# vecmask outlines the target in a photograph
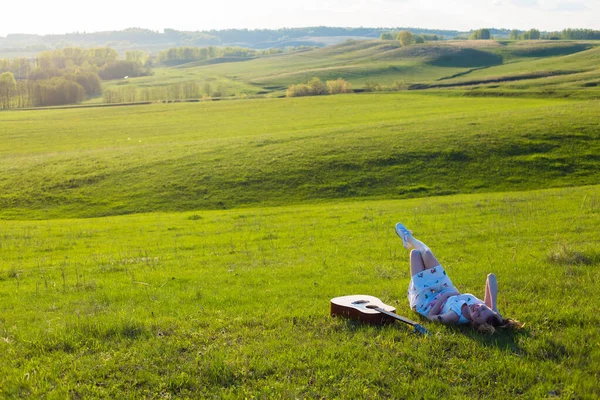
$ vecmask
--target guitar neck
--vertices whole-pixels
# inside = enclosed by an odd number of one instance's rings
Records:
[[[396,319],[400,321],[408,324],[414,326],[412,327],[421,326],[416,322],[408,319],[391,312],[378,307],[373,307],[372,309]]]

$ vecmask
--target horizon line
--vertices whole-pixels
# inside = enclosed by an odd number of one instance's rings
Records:
[[[166,27],[161,29],[163,31],[134,26],[121,29],[89,31],[76,31],[60,33],[36,33],[16,32],[8,33],[4,36],[0,35],[0,38],[6,38],[11,35],[45,36],[80,35],[88,35],[111,32],[122,32],[136,29],[154,32],[160,34],[164,34],[165,30],[169,29],[180,32],[214,32],[238,30],[239,31],[267,31],[290,30],[297,30],[315,28],[361,29],[384,30],[404,29],[407,30],[422,30],[465,33],[472,32],[479,29],[485,29],[505,31],[517,30],[523,32],[528,30],[512,28],[480,27],[482,28],[465,30],[416,27],[380,27],[358,26],[344,26],[312,25],[314,26],[292,27],[270,28],[230,28],[216,29],[194,30],[182,30]],[[569,27],[558,30],[539,30],[544,33],[551,32],[560,32],[569,29],[596,30],[591,28],[575,28]],[[529,28],[533,30],[538,28]]]

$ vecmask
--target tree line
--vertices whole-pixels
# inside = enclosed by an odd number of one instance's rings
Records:
[[[277,54],[287,51],[295,51],[303,48],[272,49],[258,50],[239,47],[177,47],[162,51],[155,55],[139,50],[126,51],[122,59],[116,50],[107,47],[87,49],[79,48],[68,48],[42,52],[35,58],[0,59],[0,108],[18,108],[76,104],[88,98],[101,95],[106,103],[145,101],[179,100],[208,97],[221,97],[226,95],[224,86],[211,87],[209,83],[204,84],[189,82],[157,88],[138,89],[131,87],[120,87],[103,92],[102,81],[150,75],[155,65],[174,65],[187,62],[208,60],[219,57],[242,57],[247,58]]]
[[[404,46],[408,46],[414,44],[419,44],[424,43],[427,41],[435,41],[440,40],[440,36],[433,34],[414,34],[413,32],[406,30],[397,32],[394,31],[381,33],[380,38],[382,40],[396,40],[400,42]]]
[[[509,32],[508,38],[511,40],[590,40],[600,40],[600,31],[589,29],[566,29],[560,32],[541,32],[536,28],[525,31],[514,29]],[[472,40],[483,40],[492,39],[492,35],[490,29],[483,28],[473,31],[469,37]]]
[[[134,86],[122,86],[105,90],[103,94],[103,101],[108,104],[113,103],[142,102],[169,101],[210,98],[218,98],[227,96],[226,89],[223,84],[216,84],[214,87],[210,82],[206,81],[202,84],[196,81],[187,81],[185,82],[161,86],[139,88]]]
[[[560,33],[561,39],[568,40],[600,40],[600,30],[584,29],[565,29]]]
[[[0,47],[4,52],[13,51],[38,51],[70,47],[109,47],[114,48],[135,47],[155,51],[156,48],[206,46],[227,46],[238,45],[251,48],[262,49],[277,47],[284,48],[290,45],[315,45],[309,37],[358,36],[376,39],[382,35],[392,32],[409,31],[416,35],[422,36],[428,42],[427,36],[436,36],[440,39],[468,39],[473,32],[464,32],[453,30],[445,30],[410,28],[346,28],[321,26],[317,27],[248,30],[244,29],[213,30],[207,31],[181,31],[167,28],[162,32],[139,28],[131,28],[120,31],[110,31],[89,33],[79,32],[57,35],[11,34],[0,38]],[[572,40],[600,40],[600,32],[589,29],[566,29],[562,31],[541,33],[541,39]],[[489,28],[491,36],[498,38],[509,38],[510,30]],[[520,36],[525,31],[519,31]]]
[[[35,58],[0,59],[0,108],[15,108],[49,106],[79,103],[89,97],[96,96],[102,94],[102,87],[101,80],[106,80],[147,75],[151,73],[150,57],[147,53],[139,51],[130,51],[125,53],[125,58],[121,59],[116,51],[110,48],[94,48],[90,49],[74,48],[67,48],[59,50],[44,51]]]
[[[353,91],[350,83],[341,78],[324,82],[317,77],[313,77],[307,84],[302,84],[304,83],[289,86],[286,92],[286,97],[293,97],[310,96],[345,93],[352,93]]]
[[[194,31],[183,31],[166,28],[162,32],[140,28],[130,28],[119,31],[91,32],[79,32],[57,35],[11,34],[0,38],[0,47],[5,51],[38,51],[68,47],[108,47],[120,49],[126,46],[140,48],[150,51],[155,51],[158,47],[162,49],[169,47],[218,46],[232,46],[236,45],[258,49],[276,48],[283,48],[293,45],[297,46],[304,45],[312,46],[316,44],[309,37],[327,37],[338,36],[378,38],[382,32],[408,30],[416,34],[427,34],[447,38],[455,37],[462,32],[451,30],[423,29],[415,28],[350,28],[319,26],[315,27],[271,29],[237,29]]]
[[[168,66],[197,61],[203,61],[216,58],[223,57],[251,58],[271,55],[300,50],[309,48],[307,47],[289,47],[285,49],[273,48],[262,50],[257,50],[248,48],[236,47],[225,47],[210,46],[206,47],[181,47],[171,48],[159,52],[156,57],[156,63]]]

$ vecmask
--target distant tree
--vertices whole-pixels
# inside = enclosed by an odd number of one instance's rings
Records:
[[[353,91],[350,83],[341,78],[339,78],[336,80],[327,81],[326,84],[328,91],[329,94],[350,93],[354,92]]]
[[[208,82],[207,81],[204,85],[204,92],[206,96],[210,97],[212,93],[212,89],[210,83]]]
[[[44,69],[39,67],[35,67],[30,73],[29,76],[29,80],[32,81],[42,80],[49,79],[54,76],[58,76],[60,75],[59,71],[53,68],[51,69]]]
[[[65,48],[58,52],[57,51],[53,52],[55,57],[64,60],[63,63],[66,67],[66,61],[69,60],[71,64],[77,66],[82,65],[85,61],[89,60],[89,50],[85,49],[73,47]]]
[[[400,31],[397,36],[397,40],[400,42],[402,46],[409,46],[415,43],[415,36],[412,32],[408,31]]]
[[[293,85],[289,86],[286,92],[286,97],[294,97],[309,96],[310,94],[310,88],[308,85],[304,84],[296,84],[298,85]]]
[[[311,95],[322,95],[327,93],[327,87],[319,78],[315,77],[308,82],[309,89]]]
[[[393,40],[395,39],[395,35],[391,32],[384,32],[380,34],[380,40]]]
[[[28,90],[29,86],[28,82],[24,80],[19,80],[21,81],[17,81],[17,86],[15,94],[16,102],[12,101],[16,108],[22,108],[30,106],[28,95]]]
[[[40,53],[37,58],[37,66],[42,70],[49,70],[54,68],[53,61],[52,62],[51,52],[47,51],[43,51],[45,52]]]
[[[472,32],[472,33],[469,38],[471,40],[486,40],[491,39],[490,29],[483,28],[485,29],[480,29]]]
[[[121,79],[126,76],[131,77],[145,76],[150,74],[150,71],[142,66],[135,62],[123,60],[115,60],[117,61],[112,61],[105,64],[101,67],[98,73],[101,79],[106,80],[117,79]]]
[[[78,71],[78,72],[68,77],[68,79],[73,81],[77,83],[83,87],[87,95],[90,96],[98,95],[102,93],[102,86],[100,78],[98,74],[94,72],[88,71]]]
[[[139,50],[131,50],[125,52],[125,60],[128,61],[134,62],[144,67],[149,59],[149,55],[147,52]]]
[[[175,65],[195,61],[201,61],[213,58],[227,56],[235,56],[246,57],[255,55],[258,51],[239,47],[220,47],[211,46],[207,47],[180,47],[167,49],[158,53],[157,59],[160,64],[169,65]]]
[[[524,40],[539,40],[541,36],[540,33],[540,31],[536,29],[532,29],[530,30],[522,33],[521,38]]]
[[[568,29],[563,30],[561,34],[561,38],[565,40],[600,40],[600,30],[584,29],[572,29],[568,28]]]
[[[541,37],[546,40],[559,40],[561,39],[561,35],[560,32],[550,32]]]
[[[396,91],[398,91],[405,90],[407,87],[404,81],[403,80],[401,81],[394,81],[391,87],[391,90]]]
[[[182,85],[183,98],[186,99],[194,99],[202,97],[200,93],[200,86],[197,82],[193,81],[188,81],[180,85]]]
[[[10,69],[13,73],[16,79],[22,80],[27,78],[32,67],[32,63],[26,58],[14,58],[11,64]]]
[[[509,38],[512,40],[519,40],[520,38],[520,31],[516,29],[514,29],[510,31]]]
[[[0,59],[0,73],[7,72],[9,72],[11,68],[11,60],[9,59]]]
[[[415,44],[421,44],[425,43],[425,40],[423,36],[421,35],[415,35]]]
[[[217,86],[217,90],[214,92],[213,93],[213,97],[224,97],[228,94],[226,92],[226,88],[222,83]]]
[[[12,97],[15,93],[17,86],[17,84],[13,74],[10,72],[5,72],[0,75],[0,107],[6,109],[10,108],[11,101]]]
[[[85,99],[85,91],[83,87],[77,83],[69,80],[64,77],[55,77],[51,79],[33,82],[32,87],[30,92],[31,102],[33,106],[46,106],[70,104],[78,103]]]
[[[107,62],[114,61],[118,59],[118,53],[114,49],[106,47],[96,48],[89,49],[89,55],[94,61],[97,66],[101,66],[107,63]]]
[[[310,80],[308,84],[298,84],[289,86],[286,92],[286,97],[294,97],[309,96],[330,94],[349,93],[353,92],[350,83],[341,78],[334,80],[328,81],[324,84],[320,79],[315,77]]]
[[[366,92],[381,91],[382,89],[381,85],[375,82],[374,82],[368,81],[370,82],[366,82],[364,86],[364,91]]]

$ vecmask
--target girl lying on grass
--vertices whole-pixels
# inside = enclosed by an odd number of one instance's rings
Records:
[[[427,246],[422,242],[413,237],[411,232],[399,222],[394,229],[403,242],[404,247],[408,249],[414,248],[410,254],[411,279],[408,291],[408,299],[412,309],[432,321],[436,321],[446,324],[465,324],[470,323],[473,328],[481,332],[492,334],[497,327],[513,329],[523,327],[518,321],[503,318],[497,308],[497,297],[498,287],[496,276],[490,273],[487,277],[484,302],[470,293],[461,294],[454,286],[444,269]]]

